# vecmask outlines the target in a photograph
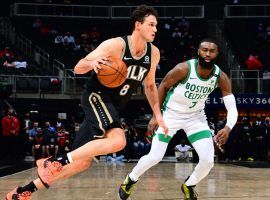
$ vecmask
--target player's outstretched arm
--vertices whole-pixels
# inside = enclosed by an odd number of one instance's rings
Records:
[[[222,71],[221,76],[219,82],[219,87],[220,87],[222,91],[223,99],[227,112],[227,122],[224,128],[219,131],[218,132],[215,139],[216,139],[216,142],[220,145],[224,144],[227,140],[230,132],[236,123],[238,118],[238,112],[237,110],[235,98],[233,94],[232,93],[231,82],[227,75],[223,72]]]
[[[120,38],[114,38],[103,41],[95,50],[94,50],[90,53],[84,58],[79,61],[76,65],[74,69],[75,74],[84,74],[92,70],[94,70],[97,74],[100,67],[101,69],[100,64],[105,64],[106,61],[108,56],[113,56],[118,57],[120,58],[122,51],[124,47],[124,41]]]

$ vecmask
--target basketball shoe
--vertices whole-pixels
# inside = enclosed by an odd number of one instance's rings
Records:
[[[38,176],[46,188],[50,188],[49,187],[52,181],[52,178],[57,175],[61,171],[63,167],[61,163],[57,161],[53,161],[47,160],[50,158],[45,158],[47,159],[40,159],[36,161]]]
[[[17,191],[18,187],[17,187],[7,194],[6,199],[7,200],[31,200],[31,192],[27,191],[23,192],[24,193],[18,194]]]
[[[196,186],[188,186],[184,183],[183,185],[182,183],[181,189],[184,194],[184,199],[187,200],[197,200],[197,194],[193,188]]]
[[[121,186],[119,188],[119,192],[118,194],[120,199],[123,200],[127,200],[128,198],[131,194],[135,185],[135,184],[137,181],[136,182],[132,181],[129,177],[129,175],[127,175],[125,180],[123,184],[121,184]]]

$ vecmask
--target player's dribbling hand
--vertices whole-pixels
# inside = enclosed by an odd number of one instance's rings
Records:
[[[106,61],[109,60],[105,57],[101,57],[97,59],[90,61],[89,59],[89,66],[91,66],[95,72],[96,73],[98,74],[100,69],[103,68],[99,65],[102,64],[106,64]]]
[[[220,146],[226,143],[227,140],[229,136],[230,131],[231,131],[229,127],[227,126],[226,125],[223,129],[219,130],[216,136],[215,135],[215,140],[218,145]]]

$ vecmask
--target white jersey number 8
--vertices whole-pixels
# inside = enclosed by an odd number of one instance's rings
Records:
[[[128,84],[124,85],[122,89],[120,91],[120,95],[122,96],[126,95],[130,87],[130,86],[131,85]]]

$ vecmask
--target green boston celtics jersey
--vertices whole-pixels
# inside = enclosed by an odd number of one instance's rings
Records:
[[[186,79],[174,85],[167,93],[163,106],[162,110],[171,109],[183,113],[190,113],[198,111],[204,109],[206,100],[209,94],[217,87],[220,75],[221,69],[216,65],[214,65],[214,69],[212,75],[207,79],[200,77],[197,71],[198,63],[198,59],[194,59],[187,61],[188,67],[188,74]]]

